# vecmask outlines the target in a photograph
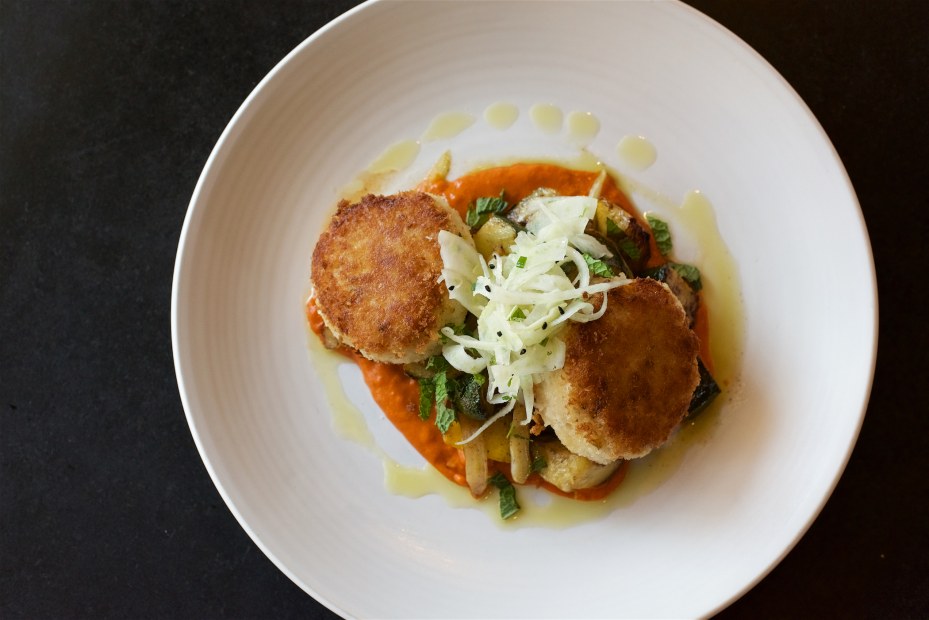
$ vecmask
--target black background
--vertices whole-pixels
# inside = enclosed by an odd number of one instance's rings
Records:
[[[225,125],[258,81],[294,46],[355,2],[1,0],[0,10],[0,451],[0,617],[333,617],[274,567],[242,531],[210,482],[188,430],[175,383],[170,336],[170,292],[176,248],[186,209],[200,171]],[[929,230],[929,4],[922,2],[747,0],[694,0],[689,2],[730,29],[761,53],[804,98],[831,138],[856,188],[870,233],[879,280],[881,341],[871,401],[860,438],[845,474],[821,515],[795,549],[760,583],[720,617],[929,617],[929,393],[925,240]],[[807,277],[829,278],[811,265]]]

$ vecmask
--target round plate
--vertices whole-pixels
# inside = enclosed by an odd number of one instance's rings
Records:
[[[261,549],[296,583],[339,614],[361,617],[680,617],[712,614],[750,588],[790,550],[818,513],[839,478],[857,437],[870,388],[876,349],[876,291],[872,258],[860,210],[842,164],[812,114],[776,72],[736,37],[694,10],[669,2],[514,3],[378,2],[361,5],[313,35],[278,65],[242,105],[212,153],[196,188],[182,232],[173,288],[173,342],[179,387],[192,432],[210,475],[232,511]],[[437,154],[449,148],[457,171],[508,157],[563,156],[578,149],[565,127],[548,134],[531,120],[530,108],[539,103],[595,115],[601,124],[587,149],[623,171],[616,144],[626,135],[644,135],[658,148],[655,165],[629,176],[675,200],[698,188],[714,204],[718,227],[738,265],[744,305],[745,337],[738,397],[725,402],[712,433],[692,445],[661,482],[601,515],[563,527],[502,527],[481,510],[453,508],[437,494],[414,499],[386,491],[379,456],[334,432],[329,397],[308,341],[303,313],[312,249],[341,191],[390,146],[410,139],[419,153],[394,180],[399,185],[426,172]],[[349,397],[367,415],[377,440],[390,432],[355,373],[342,369],[339,376]],[[451,111],[473,119],[472,125],[445,138],[425,139],[431,121]],[[497,101],[515,105],[520,115],[511,128],[499,130],[482,116]]]

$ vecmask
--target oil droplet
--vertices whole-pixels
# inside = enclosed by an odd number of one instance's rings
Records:
[[[496,129],[500,130],[504,130],[512,126],[518,117],[519,111],[518,106],[505,102],[497,102],[487,107],[484,112],[484,118],[487,123]]]
[[[624,162],[633,168],[637,170],[643,171],[650,167],[657,160],[657,151],[653,144],[645,138],[641,136],[627,136],[621,139],[617,147],[617,153]]]
[[[563,121],[563,111],[555,105],[539,103],[532,106],[529,111],[530,117],[537,128],[546,133],[552,134],[557,133],[561,130]]]
[[[599,132],[600,128],[600,121],[593,113],[577,111],[572,111],[567,118],[567,126],[570,140],[580,146],[585,146],[591,142]]]
[[[456,136],[469,127],[476,121],[475,117],[469,114],[460,112],[447,112],[439,115],[432,120],[422,137],[422,141],[431,141],[451,138]]]
[[[367,167],[367,172],[371,174],[381,174],[405,169],[412,164],[419,152],[420,148],[420,143],[413,140],[405,140],[396,143],[388,148],[373,162]]]

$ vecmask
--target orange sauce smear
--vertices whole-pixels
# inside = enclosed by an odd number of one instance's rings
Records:
[[[425,422],[419,416],[419,383],[403,371],[402,366],[370,361],[349,348],[341,347],[338,351],[358,364],[373,398],[385,415],[422,457],[452,482],[467,488],[463,454],[460,449],[446,443],[434,422],[434,416]],[[477,171],[452,181],[442,179],[425,183],[417,189],[445,196],[451,206],[464,216],[469,205],[479,197],[499,195],[502,189],[507,202],[514,204],[539,187],[552,188],[562,195],[586,195],[597,176],[597,172],[574,170],[551,164],[536,164],[522,163]],[[629,463],[625,462],[606,482],[595,487],[566,493],[532,473],[527,482],[561,496],[587,501],[602,500],[622,483]],[[642,217],[612,178],[606,177],[601,193],[602,197],[618,205],[645,224]],[[694,330],[700,340],[700,355],[711,372],[713,367],[708,347],[708,323],[705,304],[700,304]],[[307,321],[312,331],[320,337],[323,332],[323,322],[316,308],[315,299],[311,297],[306,304]],[[663,260],[652,238],[650,266],[661,264]],[[508,476],[508,467],[501,463],[492,463],[490,467]]]

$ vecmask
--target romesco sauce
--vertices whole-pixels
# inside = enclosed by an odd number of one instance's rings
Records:
[[[404,372],[402,366],[370,361],[351,349],[342,347],[338,350],[357,364],[374,399],[385,415],[421,456],[449,480],[467,488],[464,458],[460,449],[447,443],[432,419],[425,421],[419,417],[419,383]],[[455,180],[431,179],[417,189],[445,196],[451,206],[464,216],[470,204],[480,197],[500,195],[502,190],[508,203],[514,204],[539,187],[552,188],[561,195],[587,195],[599,173],[572,169],[545,163],[521,163],[476,171]],[[624,479],[629,462],[624,462],[608,480],[596,487],[565,493],[533,473],[527,481],[562,496],[587,501],[600,500],[610,494]],[[611,177],[606,176],[600,196],[618,205],[631,214],[648,230],[647,224],[628,198]],[[699,304],[694,330],[700,341],[700,357],[709,370],[713,370],[708,344],[708,323],[705,304]],[[323,331],[323,323],[312,297],[306,303],[306,314],[309,326],[320,337]],[[663,263],[652,235],[650,267]],[[491,468],[508,475],[508,468],[499,463],[492,463]]]

